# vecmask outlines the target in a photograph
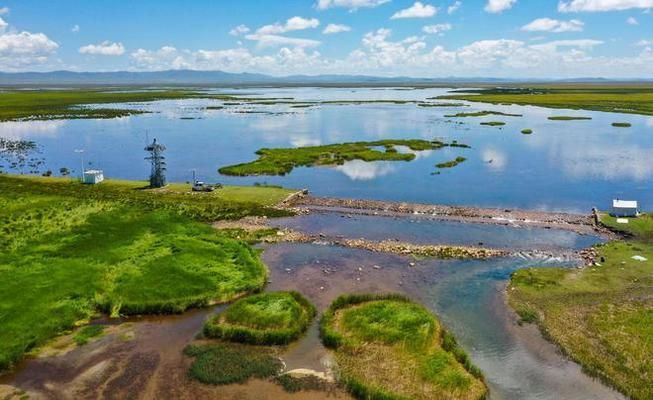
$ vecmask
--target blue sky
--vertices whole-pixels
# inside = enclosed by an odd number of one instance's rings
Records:
[[[653,77],[653,10],[653,0],[421,0],[281,0],[199,1],[143,0],[139,1],[25,0],[0,1],[0,71],[45,71],[62,69],[84,71],[191,69],[265,73],[274,75],[303,74],[367,74],[385,76],[401,75],[429,77],[457,76],[552,77],[602,76],[620,78]]]

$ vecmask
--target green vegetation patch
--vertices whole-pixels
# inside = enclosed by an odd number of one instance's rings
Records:
[[[270,348],[240,345],[231,343],[220,343],[207,345],[190,345],[183,351],[187,355],[195,358],[189,370],[189,375],[200,382],[208,384],[223,385],[238,383],[244,383],[251,378],[265,379],[275,376],[282,370],[283,364]]]
[[[506,88],[497,88],[474,90],[467,89],[440,97],[440,99],[461,100],[494,104],[508,104],[531,105],[559,109],[576,109],[648,115],[653,115],[653,88],[649,85],[633,85],[620,87],[613,85],[550,85],[548,86],[541,86]]]
[[[457,103],[437,102],[439,103],[433,102],[423,102],[416,104],[420,107],[463,107],[467,105],[463,103]]]
[[[490,111],[484,110],[486,111],[468,112],[463,112],[454,114],[446,115],[443,117],[451,118],[474,117],[482,117],[492,115],[505,116],[518,117],[522,117],[522,114],[515,114],[507,113],[496,111]]]
[[[490,121],[488,122],[481,122],[480,125],[491,126],[503,126],[507,124],[505,122],[495,121]]]
[[[452,160],[445,162],[436,164],[436,168],[442,169],[445,168],[452,168],[467,160],[465,157],[458,156],[453,160]]]
[[[106,326],[102,325],[96,325],[88,325],[81,328],[77,331],[73,337],[73,341],[80,346],[85,344],[89,342],[93,338],[100,336],[105,331]]]
[[[314,306],[299,293],[293,291],[286,292],[263,293],[247,297],[236,302],[219,315],[212,318],[205,324],[204,330],[205,336],[236,342],[263,345],[286,345],[299,338],[302,333],[306,331],[316,312]]]
[[[620,218],[629,221],[625,224],[618,223],[617,218],[605,213],[600,213],[600,222],[611,229],[616,231],[625,233],[634,236],[640,240],[645,241],[653,240],[653,214],[647,213],[640,214],[637,218]]]
[[[552,116],[548,117],[548,120],[557,121],[566,121],[585,120],[589,120],[593,119],[591,117],[573,116]]]
[[[635,238],[631,241],[616,241],[597,247],[599,265],[582,269],[542,268],[523,269],[514,273],[508,290],[509,302],[524,321],[537,323],[546,335],[582,366],[585,371],[611,385],[632,399],[653,399],[653,365],[650,360],[653,353],[653,299],[650,294],[653,283],[653,222],[650,218],[634,219],[626,225]],[[603,222],[609,225],[613,223],[611,217],[604,217]],[[633,256],[643,256],[647,261],[635,260]]]
[[[235,218],[253,214],[276,215],[274,211],[254,202],[229,202],[213,197],[138,189],[139,183],[105,182],[99,185],[82,185],[71,180],[50,178],[20,178],[0,174],[0,274],[11,279],[0,279],[0,370],[8,368],[20,359],[24,353],[101,311],[114,315],[128,314],[180,312],[189,307],[229,300],[243,293],[259,290],[266,283],[267,271],[256,251],[245,243],[221,235],[209,226],[190,219]],[[269,188],[256,188],[265,191]]]
[[[627,122],[615,122],[611,124],[613,127],[624,128],[628,128],[632,126],[632,124]]]
[[[521,133],[527,135],[529,135],[533,133],[533,130],[531,129],[525,129],[521,130]]]
[[[259,149],[256,154],[260,156],[258,160],[246,163],[223,167],[219,169],[220,174],[237,176],[260,175],[284,175],[291,172],[295,167],[323,165],[339,165],[352,160],[362,160],[367,162],[378,161],[411,161],[417,156],[409,152],[404,153],[397,151],[396,146],[404,146],[413,151],[419,151],[439,149],[450,145],[439,141],[416,140],[407,140],[384,140],[365,142],[358,142],[294,148]],[[383,147],[385,151],[379,150],[374,147]]]
[[[473,366],[465,353],[427,310],[402,296],[392,295],[351,295],[338,297],[325,313],[320,324],[320,332],[323,343],[334,350],[341,380],[357,399],[431,399],[436,398],[481,399],[486,395],[487,389],[483,382],[480,370]]]

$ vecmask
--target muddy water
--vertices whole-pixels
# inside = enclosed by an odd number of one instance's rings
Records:
[[[563,259],[525,259],[516,257],[487,260],[416,260],[401,256],[315,244],[278,244],[266,246],[263,257],[270,270],[270,282],[266,290],[298,290],[315,303],[321,313],[338,294],[355,292],[401,292],[430,308],[455,335],[484,373],[493,399],[619,399],[623,397],[583,374],[577,365],[567,360],[531,326],[519,327],[504,303],[503,290],[511,271],[531,265],[558,265],[568,263]],[[12,375],[1,377],[0,383],[15,386],[27,391],[33,398],[63,399],[82,398],[133,398],[230,399],[337,399],[349,397],[342,392],[289,394],[273,383],[253,379],[245,385],[213,386],[200,384],[189,379],[187,373],[191,360],[183,355],[183,348],[195,339],[208,315],[220,311],[220,306],[174,316],[138,318],[121,321],[105,337],[81,347],[73,347],[59,355],[26,360]],[[288,370],[303,368],[326,372],[331,362],[329,352],[320,344],[316,321],[303,338],[282,352]],[[471,232],[465,240],[478,241],[478,237]],[[401,232],[394,228],[384,227],[386,233]],[[577,246],[576,241],[570,241],[571,248]],[[346,234],[345,229],[333,233]]]

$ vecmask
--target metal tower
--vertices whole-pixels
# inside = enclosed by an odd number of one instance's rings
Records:
[[[155,188],[165,187],[166,183],[165,173],[166,169],[165,157],[161,154],[167,149],[164,145],[157,143],[156,137],[151,144],[144,148],[149,152],[150,156],[144,159],[151,161],[150,187]]]

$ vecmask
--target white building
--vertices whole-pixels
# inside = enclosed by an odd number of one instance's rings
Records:
[[[101,170],[85,170],[83,176],[83,183],[88,184],[96,184],[101,182],[104,180],[103,171]]]
[[[612,205],[612,215],[616,217],[636,217],[639,215],[638,202],[636,201],[631,201],[615,199]]]

